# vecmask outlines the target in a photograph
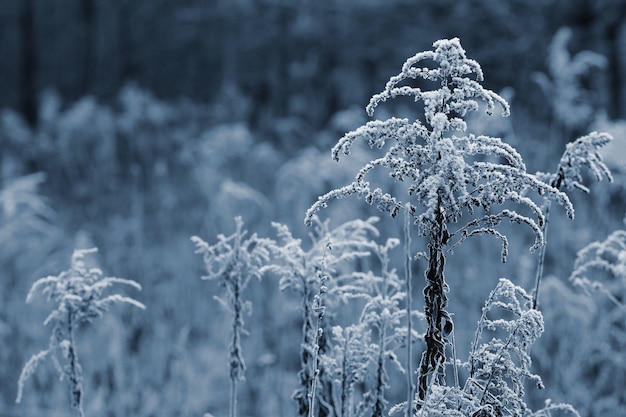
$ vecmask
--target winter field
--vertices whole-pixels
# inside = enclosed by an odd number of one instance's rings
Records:
[[[626,2],[606,0],[592,2],[524,1],[288,0],[70,1],[8,0],[0,8],[0,264],[0,417],[161,417],[178,416],[427,417],[622,417],[626,412],[626,35]]]

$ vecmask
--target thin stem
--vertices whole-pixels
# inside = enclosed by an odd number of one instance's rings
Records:
[[[231,384],[230,389],[230,417],[236,417],[237,413],[237,396],[238,380],[240,376],[240,370],[243,365],[241,362],[241,352],[239,351],[240,341],[241,304],[240,300],[239,281],[238,277],[235,277],[233,284],[234,312],[233,319],[233,331],[230,356],[230,380]]]
[[[406,417],[411,417],[413,397],[414,393],[412,365],[412,317],[411,313],[412,307],[412,285],[411,252],[410,220],[411,218],[408,203],[405,209],[405,222],[404,227],[405,249],[405,271],[407,299],[406,305],[407,313],[407,401],[405,413]]]
[[[549,220],[549,216],[550,202],[549,199],[546,203],[545,215],[545,219],[544,223],[542,227],[542,231],[544,239],[544,244],[540,247],[540,251],[538,261],[538,265],[536,275],[535,287],[532,296],[532,309],[537,309],[538,297],[541,282],[543,275],[545,257],[547,242],[546,238],[547,236],[547,231]]]
[[[72,317],[73,319],[73,313],[70,309],[68,312],[68,336],[69,340],[67,356],[69,363],[69,379],[70,385],[71,405],[79,417],[84,417],[84,413],[82,403],[82,383],[81,368],[78,361],[78,357],[75,346],[74,327]]]

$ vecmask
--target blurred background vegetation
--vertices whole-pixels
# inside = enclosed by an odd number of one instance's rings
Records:
[[[479,61],[485,74],[485,86],[503,94],[512,104],[512,118],[472,116],[472,131],[500,136],[520,150],[530,171],[553,171],[566,143],[591,130],[607,130],[617,139],[605,156],[617,181],[592,185],[590,194],[572,193],[578,217],[570,223],[552,212],[545,271],[550,277],[540,301],[548,326],[537,352],[536,371],[546,379],[547,393],[529,390],[536,404],[547,396],[576,405],[584,416],[617,416],[626,404],[622,383],[612,383],[606,372],[625,375],[626,326],[596,326],[610,304],[592,304],[567,283],[577,250],[623,226],[626,203],[624,181],[626,146],[626,3],[620,0],[493,0],[211,0],[3,0],[0,13],[0,416],[65,416],[67,396],[53,369],[42,368],[29,383],[22,406],[14,403],[20,366],[46,342],[44,299],[25,306],[25,295],[36,278],[65,270],[74,247],[100,247],[98,263],[107,274],[134,279],[145,287],[135,296],[149,308],[144,312],[121,308],[78,336],[86,375],[86,414],[109,416],[190,416],[209,411],[223,416],[227,407],[226,320],[211,296],[218,290],[200,279],[203,266],[188,237],[197,234],[210,242],[217,233],[231,234],[235,215],[242,215],[249,230],[271,237],[271,220],[287,224],[297,236],[305,238],[304,211],[322,193],[349,182],[356,169],[372,156],[364,147],[338,165],[330,159],[330,147],[345,133],[366,121],[364,106],[410,55],[429,49],[436,39],[459,36],[469,57]],[[245,340],[249,372],[241,391],[241,412],[243,416],[294,415],[296,406],[289,398],[297,383],[299,314],[293,294],[279,293],[277,283],[269,279],[252,284],[253,315],[247,319],[251,333]],[[484,299],[502,275],[531,289],[537,255],[528,253],[530,235],[514,234],[509,264],[500,265],[498,243],[482,237],[460,249],[450,259],[451,302],[460,346],[471,338]],[[321,214],[336,223],[376,213],[359,201],[342,201]],[[402,236],[399,224],[383,218],[380,224],[384,236]],[[415,116],[409,101],[386,107],[390,114]],[[415,264],[416,276],[421,276],[424,265]],[[556,368],[554,357],[569,366]]]

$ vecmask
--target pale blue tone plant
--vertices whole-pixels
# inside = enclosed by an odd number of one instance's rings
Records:
[[[141,286],[133,280],[111,277],[105,277],[100,269],[89,267],[86,258],[89,254],[95,253],[97,249],[76,249],[72,256],[70,269],[62,272],[58,275],[41,278],[33,284],[26,298],[27,303],[32,302],[36,294],[40,291],[49,301],[57,305],[44,321],[44,325],[52,324],[51,334],[47,348],[32,356],[24,366],[19,379],[16,403],[21,402],[26,381],[31,377],[44,359],[50,357],[62,380],[67,378],[69,384],[70,402],[73,412],[80,417],[84,417],[84,397],[82,368],[79,360],[76,342],[76,332],[81,325],[86,324],[103,315],[113,303],[126,303],[145,310],[144,305],[133,298],[117,294],[106,294],[106,290],[114,284],[125,284],[140,290]]]

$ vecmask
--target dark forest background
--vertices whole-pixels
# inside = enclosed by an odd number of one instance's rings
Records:
[[[469,57],[482,64],[486,87],[502,94],[512,105],[511,119],[472,117],[471,124],[518,147],[530,171],[553,171],[567,143],[592,130],[606,130],[617,139],[605,155],[616,182],[592,184],[590,194],[572,193],[577,212],[575,221],[554,219],[548,240],[544,308],[547,330],[536,352],[535,369],[544,376],[548,393],[529,393],[536,404],[547,396],[576,405],[584,416],[619,416],[626,404],[624,391],[626,326],[598,326],[607,304],[593,304],[567,282],[577,251],[593,240],[600,240],[623,225],[626,203],[624,172],[626,121],[626,2],[618,0],[493,0],[210,0],[4,0],[0,6],[0,245],[0,416],[66,416],[66,393],[52,366],[41,368],[28,385],[23,405],[13,405],[21,364],[48,343],[48,329],[41,325],[48,308],[43,298],[25,305],[26,292],[37,278],[65,270],[74,247],[99,247],[97,262],[106,274],[135,279],[144,289],[132,295],[148,306],[146,312],[120,307],[79,334],[86,380],[87,415],[115,416],[158,416],[225,415],[227,407],[227,320],[211,297],[219,290],[201,279],[203,265],[188,237],[198,234],[210,242],[217,233],[232,233],[234,215],[242,215],[250,231],[272,236],[271,220],[287,224],[297,236],[305,238],[304,212],[320,194],[349,182],[359,163],[370,158],[367,148],[357,152],[353,164],[332,162],[329,149],[343,134],[368,120],[363,108],[410,55],[429,48],[439,38],[459,37]],[[255,309],[247,321],[251,333],[245,340],[249,371],[241,390],[242,416],[295,415],[295,405],[289,398],[297,382],[299,313],[293,294],[279,292],[276,282],[264,280],[249,291]],[[536,256],[527,252],[530,236],[520,232],[512,238],[510,263],[500,265],[498,245],[485,237],[460,250],[450,259],[459,344],[469,342],[483,302],[501,275],[528,286],[533,280]],[[321,214],[336,223],[377,213],[361,201],[344,201]],[[384,236],[402,237],[401,226],[384,217],[379,224]],[[411,114],[410,101],[388,107],[390,114]],[[421,277],[423,265],[417,263],[415,275]]]

